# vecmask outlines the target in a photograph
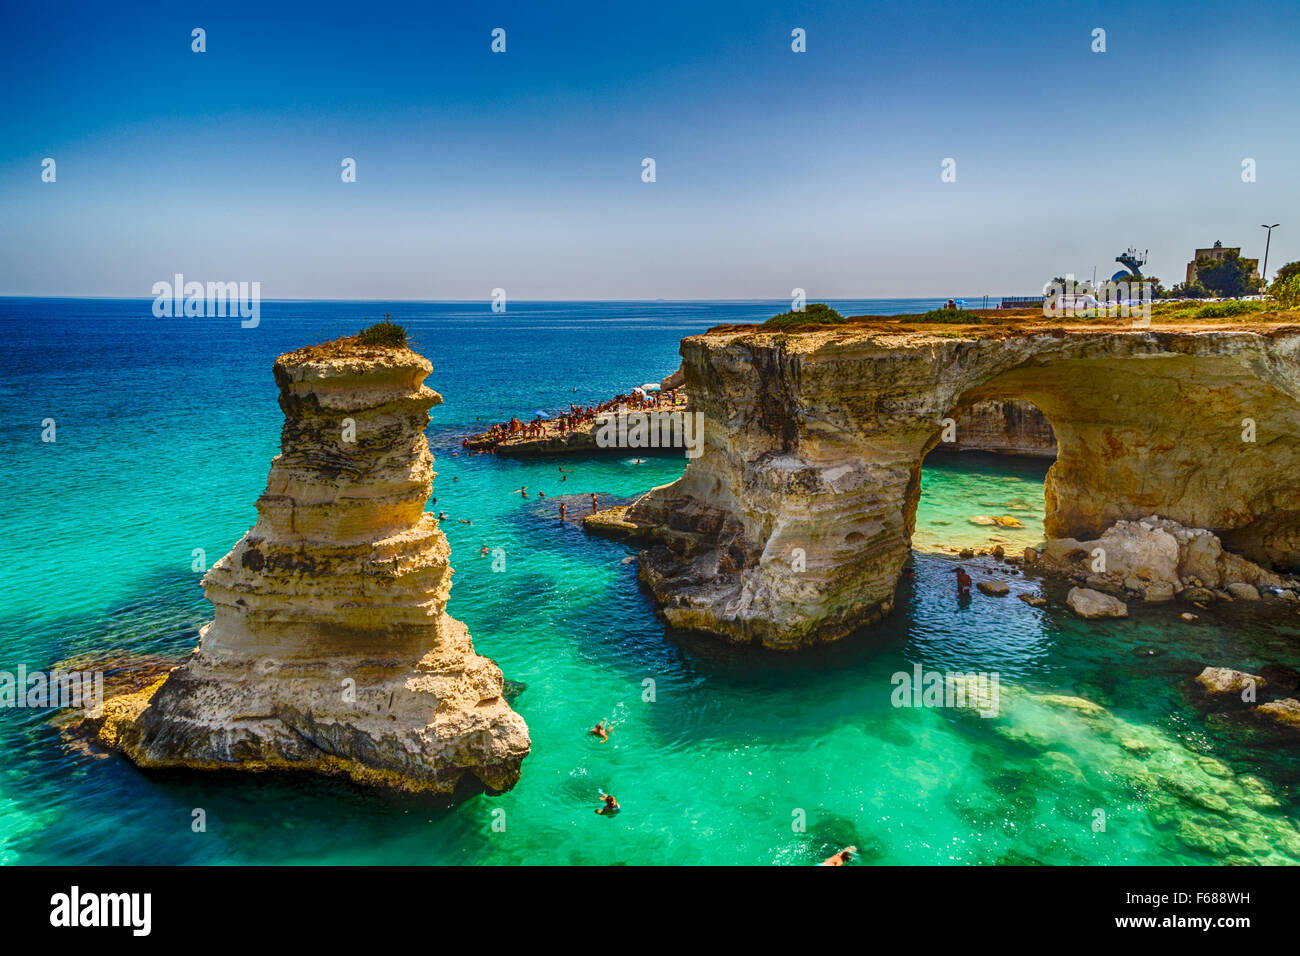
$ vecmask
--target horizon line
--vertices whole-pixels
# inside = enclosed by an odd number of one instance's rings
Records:
[[[790,296],[769,298],[757,297],[734,298],[511,298],[509,302],[530,303],[558,303],[571,302],[594,303],[648,303],[663,302],[760,303],[790,301]],[[260,298],[260,302],[313,302],[455,304],[492,304],[492,297],[469,299],[375,298]],[[973,299],[1016,297],[1003,294],[981,294],[972,296],[933,295],[873,296],[836,295],[819,298],[808,297],[806,301],[810,304],[821,301],[904,301],[920,299]],[[0,294],[0,299],[64,299],[68,300],[153,301],[157,296],[67,295],[22,295]]]

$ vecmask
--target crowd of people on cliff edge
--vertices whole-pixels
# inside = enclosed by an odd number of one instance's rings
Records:
[[[568,412],[549,419],[539,418],[525,423],[516,417],[494,424],[483,434],[462,440],[462,448],[483,447],[484,451],[494,451],[501,443],[514,440],[530,440],[564,436],[608,413],[624,411],[672,410],[682,401],[676,390],[657,393],[646,393],[639,389],[630,394],[622,394],[595,406],[582,406],[571,404]]]

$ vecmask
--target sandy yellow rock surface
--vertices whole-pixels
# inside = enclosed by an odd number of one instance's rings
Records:
[[[431,363],[411,350],[341,341],[282,355],[273,368],[285,417],[281,453],[272,463],[266,491],[257,501],[258,522],[205,576],[202,584],[215,612],[190,659],[147,693],[119,703],[100,735],[142,767],[305,769],[347,774],[359,782],[406,790],[448,793],[513,787],[530,745],[527,728],[503,697],[503,674],[494,662],[475,653],[467,628],[445,612],[452,576],[447,542],[433,515],[423,511],[435,477],[424,430],[440,397],[423,384]]]

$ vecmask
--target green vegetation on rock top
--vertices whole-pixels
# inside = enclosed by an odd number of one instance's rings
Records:
[[[980,324],[985,322],[985,317],[980,313],[971,310],[947,308],[940,308],[931,310],[921,315],[907,318],[906,321],[918,323],[969,324]]]
[[[407,333],[403,326],[386,319],[362,330],[358,335],[358,340],[365,345],[377,345],[399,347],[405,347],[407,342]]]
[[[774,316],[763,323],[765,327],[781,327],[786,328],[805,325],[828,324],[844,323],[847,319],[833,308],[823,303],[814,303],[806,306],[804,311],[791,311]]]

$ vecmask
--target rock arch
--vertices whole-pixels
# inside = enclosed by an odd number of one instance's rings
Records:
[[[784,649],[837,638],[892,611],[894,587],[909,549],[922,459],[940,438],[941,420],[956,410],[984,400],[1026,400],[1040,408],[1057,433],[1057,457],[1045,485],[1048,536],[1094,536],[1119,519],[1157,514],[1213,531],[1250,559],[1282,567],[1300,562],[1300,329],[1053,327],[995,327],[973,334],[860,328],[786,334],[732,330],[687,338],[682,342],[683,369],[694,410],[704,413],[704,455],[690,462],[681,480],[652,490],[629,509],[628,520],[659,539],[641,558],[641,574],[669,624]],[[1242,440],[1253,421],[1254,441]]]

